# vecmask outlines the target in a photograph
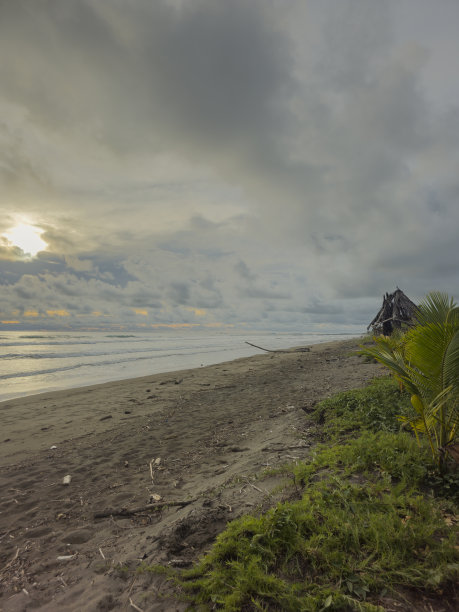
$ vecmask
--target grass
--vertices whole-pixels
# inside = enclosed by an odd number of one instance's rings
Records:
[[[393,379],[387,377],[374,380],[370,386],[360,389],[339,393],[331,398],[324,400],[319,404],[311,415],[313,420],[324,425],[323,430],[326,435],[336,440],[345,437],[350,431],[354,435],[361,430],[399,432],[402,424],[397,419],[398,415],[407,416],[411,415],[413,411],[408,393],[401,391]]]
[[[300,491],[300,498],[281,503],[259,516],[248,515],[231,522],[215,542],[209,553],[194,568],[171,575],[187,594],[193,610],[221,609],[228,611],[276,610],[289,611],[359,610],[366,611],[384,610],[385,597],[401,600],[401,592],[414,591],[434,597],[452,587],[459,574],[459,557],[453,515],[457,508],[453,496],[441,498],[432,493],[429,483],[432,468],[427,447],[419,447],[411,434],[401,430],[396,416],[409,410],[409,400],[390,380],[381,380],[364,389],[342,393],[319,404],[312,415],[330,441],[319,446],[311,460],[284,469],[293,475],[292,490]]]

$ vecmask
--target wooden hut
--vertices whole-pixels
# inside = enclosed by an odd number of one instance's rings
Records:
[[[416,321],[416,316],[417,306],[397,287],[396,291],[390,294],[386,293],[383,299],[382,307],[369,325],[367,329],[372,328],[373,334],[391,335],[394,329],[399,329],[403,326],[412,326]]]

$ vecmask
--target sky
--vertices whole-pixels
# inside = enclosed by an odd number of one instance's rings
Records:
[[[459,298],[459,37],[459,2],[453,0],[51,0],[0,0],[0,329],[162,329],[167,327],[228,330],[245,328],[276,331],[351,331],[364,329],[379,309],[384,293],[399,287],[415,302],[434,289]]]

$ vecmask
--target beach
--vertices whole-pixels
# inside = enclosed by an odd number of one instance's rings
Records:
[[[293,349],[284,352],[266,353],[200,368],[160,374],[20,398],[0,403],[2,426],[0,444],[0,609],[6,612],[29,610],[62,611],[133,610],[136,606],[144,611],[186,610],[186,604],[179,601],[162,575],[134,572],[141,563],[186,566],[207,550],[228,521],[254,509],[269,507],[277,498],[273,492],[281,480],[276,476],[255,480],[263,470],[308,457],[313,443],[308,437],[308,411],[320,400],[343,390],[362,386],[383,372],[378,364],[366,362],[354,354],[359,339],[311,345],[308,351]]]

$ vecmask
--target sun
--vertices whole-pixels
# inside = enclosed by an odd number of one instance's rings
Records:
[[[31,224],[20,223],[3,234],[3,237],[5,237],[11,245],[19,248],[27,255],[34,257],[37,253],[46,249],[48,245],[41,237],[44,231],[40,228]]]

